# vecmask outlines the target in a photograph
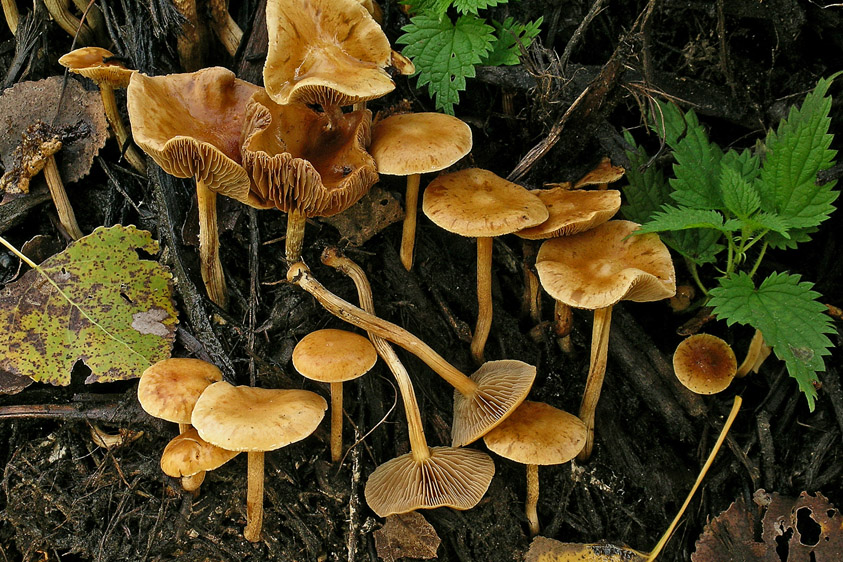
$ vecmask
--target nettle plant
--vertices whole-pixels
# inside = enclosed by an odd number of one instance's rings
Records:
[[[459,103],[459,92],[466,89],[466,78],[475,77],[477,66],[498,66],[519,64],[520,45],[527,47],[539,33],[543,18],[523,24],[508,16],[503,22],[485,18],[480,11],[505,3],[509,0],[408,0],[410,23],[401,29],[405,32],[396,42],[406,46],[401,53],[413,61],[418,75],[418,87],[428,86],[429,95],[434,98],[437,109],[453,114],[455,104]]]
[[[789,250],[809,240],[819,225],[829,217],[839,192],[833,190],[836,181],[817,184],[817,173],[831,167],[837,151],[830,149],[833,137],[829,132],[831,100],[826,94],[836,75],[822,80],[806,99],[751,149],[725,151],[711,141],[692,110],[684,113],[673,104],[657,102],[650,125],[673,151],[673,177],[666,179],[661,170],[645,166],[651,159],[627,131],[626,137],[635,149],[627,153],[632,162],[625,193],[628,204],[621,210],[626,217],[642,224],[641,232],[659,232],[671,248],[684,257],[692,276],[717,319],[758,329],[800,387],[813,411],[816,395],[817,372],[824,370],[824,358],[833,344],[826,335],[834,331],[813,284],[790,272],[772,272],[759,283],[755,276],[768,250]],[[714,278],[708,287],[699,272],[701,265],[714,270]]]

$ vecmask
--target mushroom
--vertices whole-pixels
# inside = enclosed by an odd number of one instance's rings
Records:
[[[322,397],[312,392],[300,390],[268,389],[244,386],[237,386],[221,381],[211,385],[202,393],[193,410],[192,423],[203,440],[229,451],[246,451],[248,455],[247,522],[243,536],[251,542],[259,541],[263,520],[264,458],[265,453],[301,440],[313,433],[323,418],[328,405]]]
[[[539,531],[537,504],[539,493],[538,466],[562,464],[572,460],[582,449],[585,444],[587,431],[585,424],[578,417],[542,402],[524,401],[506,420],[484,436],[484,442],[491,451],[505,458],[527,465],[527,494],[525,504],[525,511],[529,524],[531,535],[536,535]]]
[[[59,58],[59,63],[75,73],[90,79],[96,83],[99,89],[105,112],[106,117],[119,144],[121,151],[125,149],[125,156],[129,163],[138,171],[142,173],[146,173],[146,162],[133,146],[125,146],[129,139],[129,134],[124,124],[116,103],[114,88],[127,88],[132,73],[134,72],[115,60],[115,56],[108,50],[98,47],[84,47],[66,54]]]
[[[182,486],[187,491],[196,491],[202,483],[206,472],[218,468],[239,454],[239,452],[226,450],[208,443],[201,438],[195,428],[191,428],[172,439],[165,448],[161,456],[160,465],[163,472],[169,476],[181,479]]]
[[[578,189],[590,185],[597,185],[599,190],[605,190],[609,184],[617,181],[623,177],[625,173],[625,169],[620,166],[614,166],[609,157],[603,157],[595,168],[574,183],[573,189]]]
[[[232,18],[229,12],[227,0],[209,0],[209,5],[211,16],[211,24],[212,28],[230,56],[235,56],[243,36],[243,31]]]
[[[673,355],[673,365],[675,374],[680,383],[693,392],[706,395],[714,394],[726,389],[734,378],[737,370],[737,361],[731,346],[719,337],[709,334],[700,333],[687,337],[677,347]]]
[[[13,36],[16,35],[19,22],[19,11],[16,4],[16,0],[2,0],[2,6],[6,22]]]
[[[195,177],[199,218],[199,248],[201,273],[210,299],[224,309],[227,303],[226,283],[219,255],[216,204],[217,193],[251,204],[250,179],[241,164],[240,138],[247,100],[259,87],[235,78],[231,71],[220,67],[211,67],[192,73],[149,77],[136,72],[131,78],[127,94],[127,105],[135,141],[164,171],[177,177]]]
[[[93,31],[89,25],[78,18],[70,12],[68,0],[43,0],[44,5],[52,18],[58,25],[72,37],[74,37],[76,44],[85,45],[89,45],[95,42]]]
[[[460,372],[420,339],[402,328],[363,310],[331,293],[312,276],[304,263],[300,262],[290,267],[286,279],[312,294],[328,312],[349,323],[385,339],[409,351],[418,357],[454,388],[454,418],[452,428],[452,446],[457,447],[469,444],[481,437],[508,416],[526,397],[536,376],[536,367],[516,360],[502,360],[486,362],[469,377]]]
[[[377,354],[369,339],[355,333],[334,329],[324,329],[308,333],[295,347],[292,354],[292,362],[295,368],[300,374],[309,379],[330,384],[331,396],[331,438],[330,443],[332,462],[339,462],[342,452],[343,400],[343,383],[357,378],[369,371],[377,362]]]
[[[379,174],[407,176],[405,203],[405,214],[400,251],[401,262],[408,271],[412,268],[420,178],[422,173],[435,172],[449,167],[465,156],[472,149],[472,133],[469,126],[453,116],[435,113],[395,114],[379,121],[373,126],[371,143],[369,151],[375,160]]]
[[[551,239],[543,243],[538,253],[536,266],[542,286],[553,298],[573,307],[594,310],[591,352],[588,377],[579,415],[589,430],[586,444],[579,456],[581,461],[590,458],[594,436],[594,416],[605,373],[612,306],[621,300],[644,302],[668,298],[675,293],[675,273],[668,249],[655,234],[633,235],[640,225],[629,221],[616,220],[608,222],[576,235]]]
[[[539,198],[524,188],[483,169],[472,168],[439,176],[426,189],[422,206],[425,214],[436,224],[445,230],[469,237],[477,237],[477,286],[478,314],[476,326],[471,343],[471,352],[477,364],[483,363],[484,348],[491,326],[493,312],[491,280],[493,237],[511,233],[540,224],[548,219],[548,210]]]
[[[478,503],[487,490],[495,471],[494,464],[489,456],[480,451],[453,447],[428,447],[424,432],[418,405],[410,377],[394,350],[384,339],[373,333],[368,333],[371,341],[394,375],[404,402],[411,451],[378,466],[368,479],[364,493],[369,506],[380,517],[416,510],[446,506],[461,510],[470,509]],[[326,248],[322,255],[322,262],[341,271],[354,281],[362,309],[374,315],[371,288],[363,270],[354,262],[338,253],[335,248]]]
[[[763,335],[761,331],[756,329],[744,360],[737,369],[735,376],[739,378],[743,377],[750,372],[757,373],[760,367],[772,351],[770,346],[765,343]]]

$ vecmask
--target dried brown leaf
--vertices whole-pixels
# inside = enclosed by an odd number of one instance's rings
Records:
[[[385,525],[373,533],[378,556],[386,562],[393,562],[402,558],[414,558],[431,559],[436,558],[436,553],[441,541],[433,527],[417,511],[403,514],[387,516]]]

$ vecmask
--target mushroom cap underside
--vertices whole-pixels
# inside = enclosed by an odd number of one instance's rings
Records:
[[[549,211],[548,219],[539,225],[522,230],[515,233],[519,237],[532,240],[546,239],[562,236],[569,236],[588,230],[608,221],[619,210],[621,203],[620,191],[614,190],[585,191],[581,190],[573,191],[562,187],[530,191],[541,199]]]
[[[116,88],[127,88],[132,74],[136,71],[127,68],[115,58],[114,54],[108,50],[100,47],[83,47],[72,51],[59,58],[58,62],[72,72],[90,79],[99,84],[101,83]]]
[[[201,438],[194,427],[177,436],[170,441],[163,451],[160,463],[163,472],[172,477],[187,477],[192,476],[200,472],[213,470],[221,466],[240,453],[236,451],[231,451],[212,445]]]

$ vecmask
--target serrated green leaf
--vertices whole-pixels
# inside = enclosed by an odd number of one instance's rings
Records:
[[[634,150],[627,150],[626,155],[630,162],[630,166],[625,175],[629,184],[622,188],[626,202],[621,209],[621,214],[627,219],[640,224],[647,223],[668,199],[671,189],[661,169],[656,166],[645,166],[650,163],[650,159],[643,147],[637,146],[631,133],[625,130],[623,134],[626,141],[632,146]]]
[[[673,169],[675,177],[669,181],[674,191],[670,194],[677,204],[698,209],[724,209],[719,186],[720,161],[723,155],[722,150],[715,144],[710,142],[703,128],[699,123],[693,111],[689,111],[685,114],[686,132],[672,145],[675,162]]]
[[[463,15],[455,23],[446,17],[442,18],[429,14],[421,14],[412,18],[410,24],[401,28],[405,33],[396,42],[407,45],[402,53],[413,60],[418,74],[418,87],[428,85],[429,94],[435,99],[436,107],[453,115],[453,105],[459,102],[459,92],[466,88],[465,78],[475,77],[475,67],[492,47],[494,29],[479,18],[473,15]]]
[[[724,157],[721,163],[721,170],[719,183],[723,202],[728,210],[740,219],[746,219],[760,208],[761,200],[760,195],[754,185],[755,181],[750,181],[740,166],[740,162],[733,157]],[[735,154],[731,150],[728,154]]]
[[[650,120],[650,127],[668,146],[675,147],[679,139],[685,135],[688,127],[685,116],[677,105],[673,103],[656,100],[656,104]]]
[[[756,288],[751,278],[745,272],[720,280],[720,286],[711,290],[709,303],[716,318],[725,320],[730,325],[737,323],[751,326],[761,331],[767,344],[771,346],[776,356],[785,362],[790,375],[796,379],[801,391],[805,393],[810,409],[814,408],[816,393],[813,383],[817,381],[816,373],[825,370],[823,357],[830,354],[831,342],[826,335],[833,332],[833,328],[822,303],[817,299],[821,296],[812,289],[813,283],[799,281],[801,276],[782,273],[773,273]]]
[[[767,230],[777,233],[786,239],[790,238],[789,230],[790,226],[787,220],[777,215],[762,211],[743,221],[745,226],[755,232]]]
[[[543,21],[542,17],[526,24],[515,22],[513,18],[509,17],[502,22],[492,21],[495,31],[496,40],[493,44],[492,49],[481,62],[481,65],[498,66],[519,64],[521,51],[519,43],[525,48],[529,46],[534,38],[540,33],[540,26]]]
[[[156,253],[159,247],[148,232],[118,225],[110,228],[100,227],[5,287],[0,296],[0,321],[5,327],[0,343],[0,369],[32,378],[37,381],[60,385],[69,385],[72,368],[80,359],[92,370],[87,382],[105,382],[135,378],[152,363],[168,358],[173,341],[177,315],[172,298],[171,276],[164,267],[155,261],[140,259],[138,252]]]
[[[721,162],[721,166],[726,166],[738,172],[743,179],[749,183],[753,183],[759,178],[761,162],[760,158],[747,148],[739,152],[733,150],[729,150],[724,154]]]
[[[489,7],[493,7],[507,2],[509,0],[453,0],[453,5],[460,14],[477,14],[479,10],[485,9]]]
[[[436,14],[438,18],[444,16],[451,4],[451,0],[408,0],[401,2],[409,6],[409,14],[414,15],[426,12],[430,14]]]
[[[724,227],[724,216],[716,210],[707,210],[684,207],[676,207],[664,205],[659,212],[655,213],[652,218],[641,226],[637,233],[675,231],[694,229],[712,229],[723,232],[727,231]]]
[[[693,229],[680,231],[666,232],[660,235],[663,241],[671,248],[695,264],[699,266],[715,262],[717,254],[724,250],[725,246],[719,242],[723,234],[717,230],[707,229]]]

